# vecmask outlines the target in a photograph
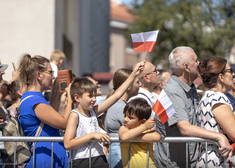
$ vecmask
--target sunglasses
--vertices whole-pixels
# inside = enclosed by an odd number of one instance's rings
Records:
[[[155,70],[144,75],[142,78],[146,75],[148,75],[152,73],[157,73],[158,71],[156,68]]]
[[[233,74],[233,72],[232,68],[231,68],[224,70],[223,73],[229,72],[229,73]]]
[[[40,72],[44,72],[49,74],[52,75],[54,74],[54,71],[48,70],[39,70]]]

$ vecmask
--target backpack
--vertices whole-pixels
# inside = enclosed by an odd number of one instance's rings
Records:
[[[24,131],[20,123],[18,118],[20,105],[22,104],[24,100],[29,99],[27,98],[32,97],[32,95],[30,95],[22,100],[20,103],[18,108],[17,109],[17,113],[15,117],[11,117],[8,123],[3,129],[3,136],[16,136],[20,137],[21,136],[25,136]],[[33,148],[34,147],[30,148],[30,142],[16,142],[16,163],[20,164],[23,163],[28,162],[31,157],[31,153]],[[14,146],[15,142],[5,141],[4,144],[6,151],[11,161],[14,162]],[[39,126],[35,135],[35,136],[39,136],[43,127],[44,123],[41,122]],[[33,146],[36,144],[34,141]]]

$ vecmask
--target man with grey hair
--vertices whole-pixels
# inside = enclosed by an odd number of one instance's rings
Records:
[[[195,86],[192,82],[198,77],[198,72],[197,67],[199,63],[197,59],[197,56],[192,48],[188,47],[181,46],[176,48],[170,53],[169,57],[170,67],[172,74],[167,82],[164,87],[165,91],[172,103],[175,110],[174,114],[163,126],[158,118],[156,125],[156,130],[160,133],[162,137],[179,137],[183,136],[188,137],[196,137],[212,139],[218,141],[221,147],[219,149],[222,155],[223,156],[227,156],[232,153],[230,145],[227,139],[223,134],[210,131],[204,129],[198,126],[196,118],[196,109],[198,105],[199,100]],[[167,163],[170,168],[182,167],[186,167],[186,159],[188,160],[188,167],[195,167],[198,155],[198,151],[199,143],[189,143],[187,150],[185,143],[169,143],[168,147],[166,143],[155,143],[155,159],[157,167],[167,167]],[[189,153],[186,158],[186,149]],[[169,153],[167,159],[167,152]]]

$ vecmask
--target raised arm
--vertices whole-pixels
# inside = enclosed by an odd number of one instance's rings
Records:
[[[69,112],[72,111],[72,105],[73,103],[70,94],[70,86],[66,89],[68,100],[67,105],[65,109],[64,113],[62,116],[49,105],[41,103],[36,105],[35,105],[34,109],[36,114],[39,119],[40,120],[46,124],[58,129],[62,129],[65,130],[67,125]]]
[[[139,74],[143,71],[144,67],[144,62],[140,62],[135,68],[131,74],[123,84],[115,91],[113,95],[100,104],[94,107],[94,111],[95,110],[97,115],[105,111],[115,103],[125,92],[130,85]]]

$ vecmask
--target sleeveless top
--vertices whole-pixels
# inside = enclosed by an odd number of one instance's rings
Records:
[[[74,113],[78,114],[78,126],[76,130],[75,138],[78,138],[86,135],[93,132],[100,132],[100,129],[98,123],[97,116],[96,118],[96,114],[93,109],[89,111],[90,115],[90,117],[85,116],[74,109],[69,113],[76,112]],[[89,142],[85,143],[85,144],[70,151],[69,152],[69,162],[71,162],[71,158],[73,160],[78,159],[82,159],[89,158],[89,147],[91,144],[91,157],[102,156],[100,155],[105,155],[103,149],[102,143],[96,142],[89,143],[91,142]]]
[[[204,95],[199,104],[196,113],[197,111],[197,118],[200,123],[200,127],[204,128],[204,129],[216,132],[221,133],[228,137],[226,134],[217,122],[214,115],[213,116],[212,110],[213,106],[219,103],[225,104],[228,105],[233,111],[233,108],[230,103],[229,99],[226,96],[226,95],[220,92],[216,92],[212,90],[209,90],[204,93]],[[207,166],[210,167],[223,167],[224,159],[221,155],[217,146],[213,144],[208,144],[207,149],[208,156],[207,157]],[[206,144],[202,143],[199,152],[197,167],[205,167],[206,154],[205,145]],[[231,144],[233,142],[228,138]],[[220,112],[223,113],[223,111]]]

